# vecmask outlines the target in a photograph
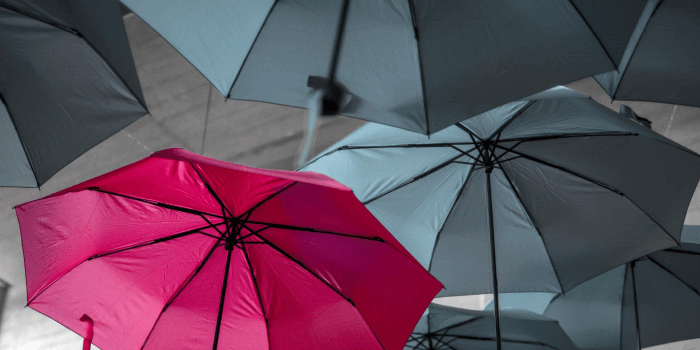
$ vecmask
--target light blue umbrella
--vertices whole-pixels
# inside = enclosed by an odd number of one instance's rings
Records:
[[[700,338],[700,226],[684,226],[681,245],[651,254],[618,267],[580,285],[561,295],[549,293],[519,293],[501,295],[500,309],[525,309],[558,320],[563,328],[580,349],[601,350],[620,350],[639,349],[677,341]],[[489,304],[486,309],[492,309],[493,305]]]
[[[469,1],[389,0],[350,0],[347,17],[340,16],[344,0],[121,0],[125,4],[169,42],[228,98],[259,101],[304,108],[313,90],[322,87],[331,76],[350,98],[341,103],[340,114],[427,134],[431,134],[467,118],[551,87],[615,69],[645,5],[638,0],[473,0]],[[342,44],[336,52],[335,45],[341,17],[346,19]]]
[[[466,350],[491,349],[495,348],[494,327],[494,314],[490,312],[463,309],[445,306],[433,303],[419,321],[404,349],[409,350]],[[525,310],[510,310],[502,313],[501,320],[505,331],[502,340],[504,349],[511,350],[576,350],[577,348],[555,320]]]
[[[457,124],[429,137],[377,124],[367,124],[317,157],[300,170],[324,173],[352,188],[355,194],[406,248],[447,287],[437,296],[447,296],[507,292],[562,292],[628,261],[677,244],[688,205],[700,177],[700,157],[695,153],[580,94],[562,88],[543,93],[528,101],[513,102]]]

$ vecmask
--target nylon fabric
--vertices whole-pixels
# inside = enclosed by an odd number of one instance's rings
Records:
[[[3,96],[25,149],[34,168],[35,183],[41,185],[66,165],[95,145],[142,116],[146,111],[143,104],[84,39],[53,26],[4,8],[0,6],[0,60],[5,64],[0,73],[0,92]]]
[[[0,151],[0,178],[5,186],[16,187],[32,187],[36,186],[33,173],[27,157],[7,109],[5,105],[0,100]]]
[[[517,309],[529,311],[541,315],[543,315],[553,298],[557,297],[557,293],[548,293],[538,292],[536,293],[509,293],[499,294],[499,306],[500,310]],[[493,310],[494,308],[493,302],[489,302],[483,310]]]
[[[319,173],[256,169],[223,162],[178,149],[160,151],[143,160],[46,197],[17,207],[25,257],[29,305],[85,336],[85,326],[79,319],[85,312],[95,320],[95,345],[128,349],[142,346],[146,340],[145,349],[175,348],[188,349],[215,344],[221,348],[268,349],[304,344],[313,349],[345,349],[352,343],[358,349],[397,349],[404,345],[415,323],[442,285],[418,263],[345,186]],[[247,211],[251,214],[233,218],[226,207]]]
[[[522,199],[524,207],[531,213],[549,253],[549,257],[561,285],[562,291],[567,291],[575,286],[608,270],[610,266],[616,266],[658,250],[675,245],[675,241],[639,208],[626,198],[595,184],[560,170],[521,158],[501,164]],[[576,251],[604,251],[609,254],[592,259],[587,258],[584,254],[575,254]],[[631,248],[628,240],[621,238],[620,232],[630,235],[646,243]]]

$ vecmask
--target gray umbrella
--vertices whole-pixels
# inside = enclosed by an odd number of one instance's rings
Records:
[[[300,170],[316,171],[330,176],[353,189],[355,194],[406,248],[447,287],[439,296],[510,292],[562,292],[626,262],[677,244],[690,199],[700,177],[700,156],[634,121],[587,98],[579,97],[548,99],[542,94],[532,100],[511,103],[457,124],[429,137],[377,124],[367,124],[326,151]]]
[[[120,12],[118,1],[65,0],[0,0],[0,107],[0,186],[23,187],[38,187],[66,165],[89,149],[145,114],[147,110],[132,58]]]
[[[495,348],[493,313],[481,311],[469,310],[445,306],[433,303],[429,307],[426,313],[419,321],[404,349],[409,350],[452,350],[491,349]],[[504,326],[503,340],[503,348],[507,350],[573,350],[578,349],[558,324],[556,320],[523,310],[504,311],[501,316],[501,321]]]
[[[621,63],[616,71],[594,76],[595,78],[612,99],[619,100],[649,101],[700,107],[700,99],[697,92],[700,85],[700,64],[697,58],[700,54],[700,2],[683,0],[647,0],[645,8],[623,55]]]
[[[696,338],[700,338],[700,226],[684,226],[681,246],[656,252],[618,267],[578,286],[562,295],[555,295],[539,293],[502,294],[501,308],[518,309],[527,309],[557,320],[580,349],[593,350],[629,350]]]
[[[313,90],[323,87],[327,79],[335,79],[338,88],[349,95],[340,108],[341,114],[427,134],[434,133],[459,121],[551,87],[615,69],[643,8],[638,0],[473,0],[469,1],[385,0],[350,0],[340,50],[334,50],[343,16],[339,16],[344,0],[323,1],[301,0],[213,0],[203,1],[181,0],[122,0],[125,4],[166,39],[228,98],[260,101],[305,108]],[[333,59],[335,52],[339,52],[339,60]]]

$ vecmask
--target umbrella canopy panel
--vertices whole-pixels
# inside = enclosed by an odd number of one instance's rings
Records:
[[[349,186],[375,215],[429,271],[447,286],[440,296],[492,293],[488,197],[491,193],[497,272],[500,292],[562,292],[625,262],[674,245],[678,241],[687,206],[700,177],[700,158],[693,152],[620,115],[589,99],[569,98],[515,102],[487,112],[428,137],[376,124],[368,124],[337,144],[302,168],[326,174]],[[489,162],[494,165],[489,191],[486,168]]]
[[[94,321],[94,343],[103,349],[150,349],[235,348],[240,349],[297,348],[300,343],[310,349],[401,349],[422,313],[442,285],[427,272],[356,199],[348,188],[320,174],[253,169],[219,161],[176,149],[158,152],[146,159],[58,193],[17,207],[26,264],[28,305],[84,336],[85,328],[80,319],[85,313]]]
[[[435,304],[431,304],[426,313],[420,320],[404,350],[456,350],[479,349],[489,350],[495,348],[493,313],[489,312],[462,309]],[[502,311],[501,318],[503,329],[503,349],[536,350],[573,350],[577,348],[555,320],[526,311]]]
[[[54,5],[44,8],[44,3],[0,1],[0,60],[4,65],[0,68],[0,116],[4,138],[13,145],[0,149],[2,159],[12,161],[0,163],[0,186],[36,187],[41,185],[62,168],[89,149],[140,117],[147,112],[119,13],[116,0],[103,3],[71,1],[64,7]],[[103,46],[110,46],[107,53],[115,51],[114,57],[103,54],[90,40],[93,36],[102,42]],[[80,24],[73,28],[68,18]],[[62,15],[56,17],[41,17],[46,14]],[[16,155],[18,149],[22,149],[23,157]],[[23,147],[18,148],[17,139]],[[114,13],[108,12],[114,6]]]
[[[351,0],[349,7],[335,80],[351,97],[340,114],[427,134],[431,134],[467,118],[551,87],[615,69],[644,6],[638,0],[550,1],[442,1],[438,3],[420,0]],[[124,0],[125,4],[165,38],[228,98],[260,101],[305,108],[315,86],[311,78],[327,78],[342,1],[282,0],[249,1],[216,0],[202,4],[190,1]]]
[[[695,58],[700,55],[700,39],[695,33],[700,32],[700,4],[694,1],[672,0],[648,0],[645,8],[623,55],[621,63],[617,70],[593,76],[613,100],[649,101],[700,107],[700,100],[697,95],[697,87],[700,82],[700,66]]]
[[[580,349],[623,350],[644,348],[689,339],[700,338],[700,320],[697,316],[700,311],[700,244],[688,243],[684,240],[680,246],[657,252],[621,266],[582,284],[562,295],[557,295],[541,314],[559,321],[562,327]],[[539,303],[540,299],[553,297],[537,293],[526,293],[526,296],[502,295],[501,307],[520,308]]]

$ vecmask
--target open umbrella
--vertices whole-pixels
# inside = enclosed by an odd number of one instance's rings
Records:
[[[624,53],[620,64],[617,70],[593,76],[613,100],[648,101],[690,106],[700,106],[700,99],[697,93],[697,88],[700,83],[700,65],[696,59],[700,54],[700,38],[697,34],[700,30],[700,3],[695,1],[673,0],[648,0],[637,25]]]
[[[494,314],[489,312],[470,310],[450,307],[432,303],[418,323],[404,349],[409,350],[452,350],[493,349],[495,341],[493,323]],[[503,337],[504,349],[537,350],[570,350],[577,349],[575,345],[555,320],[528,311],[519,310],[502,312],[501,320],[505,330]]]
[[[582,284],[562,295],[531,293],[506,294],[500,308],[522,309],[526,308],[557,320],[580,349],[613,350],[639,349],[677,341],[700,338],[700,261],[700,226],[685,226],[680,246],[657,252],[625,264]],[[537,305],[547,298],[551,299],[543,309]]]
[[[0,186],[23,187],[39,187],[66,165],[94,146],[144,115],[147,111],[126,35],[117,0],[98,1],[84,0],[0,0],[0,109]]]
[[[17,206],[26,266],[28,306],[50,317],[86,338],[90,329],[86,323],[94,323],[93,342],[102,349],[185,349],[206,348],[267,349],[302,348],[313,349],[402,349],[418,319],[442,285],[425,271],[361,204],[348,188],[320,174],[248,168],[200,156],[178,149],[159,151],[143,160],[36,201]]]
[[[700,157],[693,152],[580,94],[576,97],[513,102],[462,122],[429,137],[377,124],[367,124],[301,168],[325,174],[352,188],[360,200],[424,266],[447,286],[438,296],[448,296],[506,292],[562,292],[626,262],[677,244],[687,207],[700,177]]]
[[[529,1],[493,0],[484,1],[364,0],[313,1],[307,0],[209,0],[205,1],[123,0],[125,4],[167,40],[228,98],[260,101],[305,108],[313,90],[324,88],[337,98],[344,94],[347,98],[337,100],[341,114],[427,134],[431,134],[467,118],[551,87],[615,69],[643,8],[638,0],[533,0]]]

